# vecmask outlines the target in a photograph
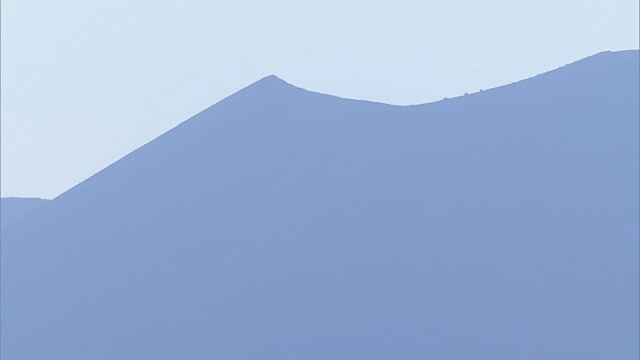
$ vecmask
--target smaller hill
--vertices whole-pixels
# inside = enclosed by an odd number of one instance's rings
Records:
[[[0,228],[4,229],[15,222],[41,208],[41,207],[50,201],[46,199],[32,198],[4,197],[6,198],[0,198]]]

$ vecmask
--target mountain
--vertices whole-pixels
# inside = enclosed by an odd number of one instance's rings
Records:
[[[426,359],[638,359],[639,334],[639,51],[604,52],[521,82],[478,93],[425,105],[397,106],[338,98],[302,90],[270,75],[198,114],[56,198],[42,211],[2,231],[2,359],[206,359],[348,359],[369,358]]]
[[[4,197],[6,198],[0,198],[0,228],[5,228],[12,224],[18,220],[40,208],[49,201],[45,199],[33,198]]]

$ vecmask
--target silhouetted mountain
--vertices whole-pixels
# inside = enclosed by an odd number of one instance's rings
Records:
[[[271,75],[212,106],[53,200],[43,211],[4,230],[2,240],[2,358],[201,359],[359,359],[637,359],[639,335],[638,288],[639,188],[639,51],[599,54],[523,82],[437,103],[404,107],[343,99],[298,89]]]
[[[48,202],[46,199],[30,198],[4,197],[6,198],[0,198],[0,228],[5,228],[21,218],[35,211]]]

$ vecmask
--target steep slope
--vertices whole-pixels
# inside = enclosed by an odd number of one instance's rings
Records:
[[[33,198],[4,197],[6,198],[0,198],[0,228],[4,228],[9,226],[18,220],[31,213],[39,209],[49,201],[45,199]]]
[[[639,156],[638,51],[600,54],[516,84],[432,104],[404,107],[342,99],[298,89],[273,76],[253,84],[199,114],[55,199],[45,211],[2,232],[2,358],[226,358],[358,358],[615,359],[638,358],[638,210]]]

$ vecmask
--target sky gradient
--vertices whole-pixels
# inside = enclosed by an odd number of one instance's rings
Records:
[[[287,1],[164,1],[64,0],[53,2],[38,0],[2,1],[1,36],[1,128],[1,196],[54,197],[167,130],[241,88],[272,73],[299,87],[339,96],[398,104],[425,103],[518,81],[602,51],[638,48],[638,0],[538,2],[525,3],[501,0],[440,2],[392,1],[313,2]]]

